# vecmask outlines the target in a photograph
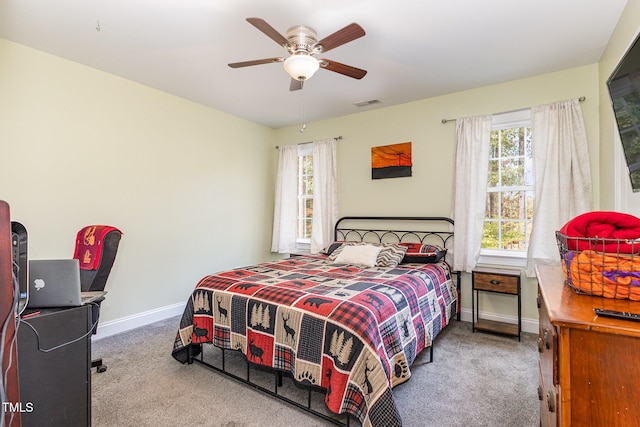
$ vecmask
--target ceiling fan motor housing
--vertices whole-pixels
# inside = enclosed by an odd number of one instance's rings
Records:
[[[313,28],[300,25],[289,28],[286,34],[286,38],[288,42],[286,47],[290,54],[303,53],[311,55],[321,51],[321,46],[314,46],[317,42],[317,33]]]

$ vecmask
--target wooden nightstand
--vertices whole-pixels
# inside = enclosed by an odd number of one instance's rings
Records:
[[[512,336],[516,336],[520,342],[521,326],[521,274],[520,270],[493,268],[475,268],[472,273],[472,333],[476,330],[482,330]],[[487,320],[479,318],[479,297],[478,292],[488,292],[513,295],[517,297],[517,302],[518,320],[517,324]]]

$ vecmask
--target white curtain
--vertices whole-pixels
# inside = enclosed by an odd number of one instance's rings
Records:
[[[296,251],[297,202],[298,194],[297,184],[298,184],[297,172],[298,166],[298,149],[297,145],[288,145],[279,147],[279,158],[276,183],[273,234],[271,251],[281,253],[291,253]]]
[[[456,147],[454,181],[452,204],[452,215],[455,225],[453,252],[453,270],[470,272],[476,265],[480,252],[484,219],[486,208],[486,202],[488,171],[488,160],[492,121],[491,115],[456,119]]]
[[[317,253],[333,242],[333,229],[338,218],[337,197],[337,182],[336,139],[331,139],[315,141],[312,145],[313,173],[313,210],[310,252]],[[298,209],[298,145],[288,145],[280,147],[276,187],[272,244],[271,252],[286,253],[293,253],[298,250],[296,237]]]
[[[313,207],[312,230],[310,248],[312,254],[317,253],[333,242],[333,238],[334,226],[338,219],[337,186],[336,140],[332,138],[331,139],[315,141],[312,148],[313,168]]]
[[[565,223],[574,217],[592,209],[592,192],[589,153],[582,114],[578,99],[575,99],[532,108],[532,136],[535,188],[532,230],[528,250],[526,272],[527,276],[535,277],[535,264],[559,264],[559,255],[554,232],[560,229]]]

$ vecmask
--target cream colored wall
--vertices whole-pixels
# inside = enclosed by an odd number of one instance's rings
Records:
[[[615,121],[606,82],[627,50],[631,45],[640,31],[640,0],[629,0],[599,62],[599,86],[600,108],[599,114],[600,130],[600,161],[601,173],[599,178],[601,188],[612,190],[603,192],[601,206],[602,210],[614,210],[615,206],[614,193],[615,168],[614,163],[614,144],[620,144],[613,138],[616,132]]]
[[[109,285],[109,297],[103,308],[103,322],[184,301],[198,279],[208,272],[256,262],[273,256],[268,252],[271,230],[273,189],[277,151],[274,146],[342,135],[338,148],[340,215],[372,214],[387,215],[449,215],[453,167],[455,123],[441,124],[442,119],[500,112],[582,96],[588,98],[582,105],[589,142],[596,208],[600,204],[601,188],[599,137],[600,102],[597,64],[394,106],[308,124],[303,134],[297,125],[275,131],[131,82],[0,39],[0,113],[3,124],[0,128],[0,143],[7,155],[6,166],[0,171],[0,197],[11,204],[13,218],[25,223],[30,233],[30,253],[33,258],[69,257],[76,230],[87,223],[110,223],[121,227],[125,234]],[[405,141],[413,142],[413,177],[371,181],[370,172],[370,148]],[[536,319],[535,281],[524,281],[523,317]],[[497,297],[484,306],[487,311],[509,314],[512,304]],[[470,309],[470,284],[465,276],[463,291],[463,308]],[[307,99],[307,110],[311,110],[313,100]]]
[[[30,258],[70,258],[73,254],[75,234],[79,228],[92,223],[113,224],[124,232],[117,259],[108,284],[109,295],[102,307],[101,322],[117,319],[185,301],[199,279],[207,273],[269,259],[272,202],[276,155],[273,130],[120,78],[4,40],[0,39],[0,141],[3,165],[0,169],[0,198],[10,203],[12,218],[21,222],[28,228]]]
[[[496,113],[585,96],[587,100],[581,104],[588,138],[594,189],[595,206],[599,204],[600,191],[599,184],[598,65],[587,66],[418,101],[402,105],[363,112],[328,120],[308,124],[304,133],[299,133],[299,125],[277,130],[277,143],[283,145],[340,135],[344,137],[338,144],[339,215],[426,215],[449,216],[453,174],[455,122],[442,124],[441,120],[475,115]],[[372,180],[370,169],[370,148],[376,146],[397,143],[411,140],[413,155],[413,177]],[[537,320],[536,280],[524,280],[523,285],[523,317]],[[483,311],[516,316],[513,300],[497,297],[483,305]],[[466,311],[471,309],[470,277],[464,276],[462,306]],[[313,99],[306,98],[306,111],[313,110]]]

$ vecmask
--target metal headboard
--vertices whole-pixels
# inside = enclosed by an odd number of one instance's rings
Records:
[[[334,228],[334,241],[342,240],[363,242],[382,243],[416,242],[439,245],[448,249],[453,249],[453,219],[445,217],[415,217],[409,216],[405,217],[385,216],[345,216],[338,220]],[[456,276],[456,284],[458,295],[461,295],[461,273],[452,269],[451,273]],[[460,321],[460,311],[458,311],[456,320]],[[385,228],[380,228],[383,223]]]
[[[447,217],[377,216],[345,216],[338,220],[334,229],[334,241],[342,240],[381,243],[418,242],[426,244],[435,244],[447,248],[451,248],[453,244],[453,220]]]

